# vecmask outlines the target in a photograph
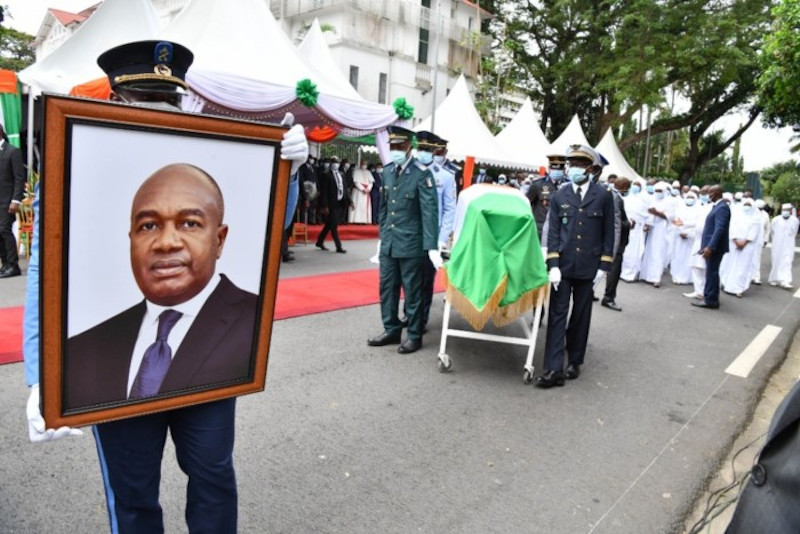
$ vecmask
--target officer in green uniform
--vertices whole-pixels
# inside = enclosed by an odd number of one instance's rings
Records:
[[[411,156],[413,132],[402,127],[389,127],[390,154],[392,162],[384,167],[379,217],[380,245],[380,303],[384,332],[368,340],[369,346],[381,346],[401,343],[402,324],[398,316],[398,309],[401,286],[405,296],[405,308],[408,320],[407,338],[397,349],[402,354],[415,352],[420,348],[423,330],[422,289],[423,266],[427,255],[437,269],[442,262],[438,247],[438,204],[435,180],[430,170]]]

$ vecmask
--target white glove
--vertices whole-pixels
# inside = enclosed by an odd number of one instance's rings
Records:
[[[554,267],[550,269],[548,274],[550,283],[552,284],[554,291],[558,291],[558,287],[562,279],[561,271],[559,267]]]
[[[46,429],[44,420],[41,414],[40,408],[39,385],[36,384],[31,387],[31,391],[26,408],[26,412],[28,423],[29,438],[31,442],[41,442],[53,440],[66,436],[76,436],[84,434],[80,429],[75,429],[65,426],[58,429]]]
[[[598,284],[602,282],[606,275],[606,272],[600,269],[598,269],[593,281],[593,288],[597,286]]]
[[[445,250],[447,249],[447,243],[445,242],[439,241],[438,244],[438,250],[440,253]]]
[[[309,148],[303,127],[299,124],[293,126],[285,133],[281,142],[281,159],[292,161],[290,175],[294,175],[298,170],[301,165],[307,161],[309,153]]]
[[[439,250],[429,250],[428,253],[429,258],[433,265],[437,271],[443,264],[443,260]]]
[[[375,264],[379,264],[380,262],[379,258],[381,245],[381,241],[379,240],[378,239],[376,253],[373,257],[369,258],[369,262]]]

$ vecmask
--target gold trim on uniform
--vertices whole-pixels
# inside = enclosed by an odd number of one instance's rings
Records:
[[[164,76],[154,73],[146,73],[142,74],[132,74],[116,76],[114,79],[115,84],[119,84],[144,80],[149,81],[168,81],[176,84],[188,89],[188,87],[184,81],[174,76]]]
[[[559,252],[549,252],[547,256],[547,259],[556,259],[560,257],[560,256]]]
[[[601,262],[613,262],[613,260],[612,256],[604,255],[602,256],[601,257]]]

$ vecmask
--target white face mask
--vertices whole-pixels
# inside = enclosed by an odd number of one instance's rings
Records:
[[[433,157],[433,162],[438,165],[442,165],[444,163],[445,157],[440,155],[438,155]]]
[[[332,169],[330,170],[337,171],[339,168],[339,164],[337,163],[332,163],[330,167]]]
[[[433,156],[431,152],[424,151],[420,151],[418,152],[417,153],[417,160],[421,162],[421,163],[425,165],[429,165],[433,160]]]
[[[693,206],[695,203],[695,199],[693,198],[689,198],[685,199],[685,204],[688,206]]]
[[[390,156],[392,160],[396,165],[400,166],[405,162],[406,158],[406,152],[402,150],[390,150]]]
[[[567,176],[573,183],[577,184],[581,184],[589,178],[586,174],[585,169],[578,167],[569,167],[567,171]]]
[[[791,213],[790,211],[782,211],[781,213],[782,217],[786,219],[790,217]]]

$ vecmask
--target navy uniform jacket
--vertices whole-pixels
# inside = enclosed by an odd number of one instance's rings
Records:
[[[396,165],[391,163],[384,168],[383,176],[382,197],[379,214],[379,222],[381,245],[380,254],[395,258],[423,257],[428,250],[437,250],[439,229],[438,212],[438,197],[433,175],[426,167],[412,158],[398,176],[395,174]]]
[[[612,195],[604,188],[594,183],[590,183],[581,202],[570,183],[553,193],[550,199],[547,268],[559,267],[564,278],[585,279],[594,279],[598,269],[606,271],[610,270],[613,257],[615,230],[615,209]]]
[[[533,181],[528,189],[527,196],[531,206],[539,235],[541,240],[543,227],[549,211],[550,196],[559,188],[548,176],[547,177]]]
[[[721,255],[729,251],[729,236],[730,208],[726,202],[719,200],[713,206],[706,219],[701,241],[701,248],[709,247],[714,255]]]
[[[2,210],[7,210],[13,199],[19,202],[23,201],[24,185],[26,178],[26,173],[21,150],[5,141],[0,152],[0,205]]]

